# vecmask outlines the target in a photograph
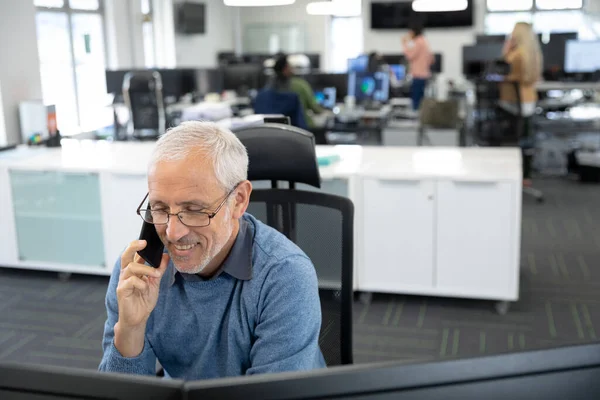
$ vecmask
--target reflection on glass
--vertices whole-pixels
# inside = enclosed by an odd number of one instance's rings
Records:
[[[69,4],[72,9],[85,10],[98,10],[99,8],[99,0],[69,0]]]
[[[105,69],[105,51],[102,18],[100,14],[77,13],[72,15],[72,32],[77,84],[77,93],[79,104],[81,131],[93,130],[110,125],[112,121],[112,112],[107,106],[108,102],[106,90]]]
[[[38,7],[51,7],[53,8],[58,7],[60,8],[64,6],[64,0],[34,0],[34,5]]]
[[[58,127],[63,135],[69,135],[77,132],[78,123],[73,70],[71,62],[71,53],[67,17],[66,13],[48,12],[37,12],[36,17],[37,35],[43,100],[46,105],[56,105]]]

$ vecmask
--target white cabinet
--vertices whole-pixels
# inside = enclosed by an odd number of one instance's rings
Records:
[[[516,299],[516,279],[518,279],[518,268],[513,268],[517,262],[515,244],[519,233],[514,225],[514,203],[516,185],[508,182],[477,182],[439,181],[437,185],[437,236],[436,286],[441,290],[458,296],[510,300]],[[515,298],[508,298],[507,293],[513,293]]]
[[[138,239],[143,221],[136,213],[136,209],[148,191],[146,175],[128,174],[118,174],[108,173],[101,176],[102,207],[105,251],[108,270],[110,272],[121,253],[131,241]]]
[[[405,180],[399,179],[366,177],[363,181],[362,196],[363,208],[361,240],[363,257],[358,272],[359,291],[430,295],[501,300],[518,300],[520,224],[520,184],[515,182],[499,180],[493,181],[478,180],[465,181],[442,179]]]
[[[372,179],[363,180],[363,199],[364,213],[362,238],[364,249],[363,267],[359,272],[360,290],[371,291],[396,292],[407,289],[419,290],[433,286],[434,247],[434,218],[435,188],[434,181],[424,180],[416,180],[412,181]]]
[[[13,211],[11,191],[8,170],[0,167],[0,265],[12,265],[16,264],[18,259],[16,235]]]

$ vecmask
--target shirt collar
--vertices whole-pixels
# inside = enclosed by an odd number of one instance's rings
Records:
[[[169,286],[172,286],[176,281],[178,275],[186,281],[193,282],[199,282],[213,280],[220,276],[223,272],[239,280],[250,280],[252,277],[252,251],[254,239],[254,229],[244,217],[239,219],[239,230],[235,241],[228,255],[218,271],[212,278],[206,279],[196,274],[189,274],[181,273],[171,264],[172,272],[170,276]]]

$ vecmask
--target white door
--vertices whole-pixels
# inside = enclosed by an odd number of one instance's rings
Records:
[[[136,209],[148,191],[146,175],[110,174],[101,174],[101,201],[106,263],[111,272],[114,265],[121,253],[132,240],[138,240],[143,221],[136,213]]]
[[[359,276],[360,290],[379,292],[413,293],[422,288],[431,288],[433,284],[434,199],[435,184],[431,181],[402,181],[365,179],[363,194],[364,209],[363,230],[364,258]]]
[[[436,288],[449,295],[496,299],[507,299],[513,296],[513,287],[518,269],[518,261],[514,254],[516,212],[513,191],[514,185],[507,182],[466,182],[440,181],[437,185],[437,239]]]

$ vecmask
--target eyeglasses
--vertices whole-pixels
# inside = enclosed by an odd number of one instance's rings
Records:
[[[210,213],[199,211],[181,211],[177,213],[170,213],[163,210],[141,209],[142,206],[148,197],[148,192],[138,207],[136,213],[146,222],[156,225],[164,225],[168,224],[170,216],[177,216],[180,222],[186,226],[191,227],[204,227],[209,226],[211,221],[225,204],[227,200],[240,184],[238,183],[225,197],[214,212]]]

